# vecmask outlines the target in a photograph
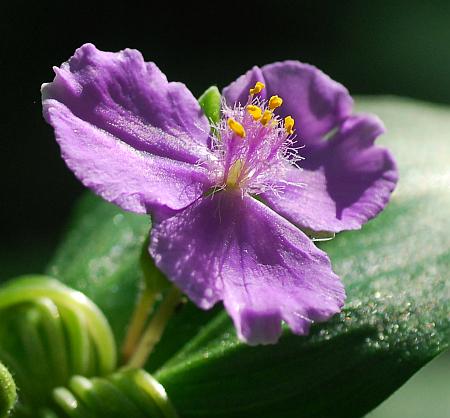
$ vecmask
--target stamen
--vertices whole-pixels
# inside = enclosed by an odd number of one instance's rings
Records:
[[[248,101],[245,105],[238,103],[231,108],[224,102],[222,112],[223,117],[217,127],[217,136],[212,137],[212,150],[213,154],[208,161],[208,167],[211,171],[213,182],[212,192],[207,192],[207,196],[222,191],[248,193],[255,195],[270,190],[281,195],[285,186],[280,182],[280,178],[284,178],[286,171],[290,165],[295,166],[303,159],[298,153],[291,135],[296,133],[293,116],[277,115],[277,109],[273,110],[274,104],[280,105],[278,97],[272,98],[272,106],[269,108],[270,94],[266,101],[262,98],[249,96]]]
[[[263,115],[261,119],[261,124],[264,126],[266,126],[269,121],[271,120],[272,116],[272,112],[268,110],[265,110]]]
[[[264,83],[257,81],[259,82],[256,82],[255,86],[249,90],[250,95],[258,94],[259,93],[264,89],[265,85]]]
[[[284,126],[286,131],[289,135],[293,134],[294,130],[293,129],[295,122],[295,121],[291,116],[287,116],[284,120]]]
[[[234,187],[236,186],[242,170],[244,164],[242,160],[243,159],[237,159],[231,166],[228,172],[227,180],[226,181],[226,185],[229,187]]]
[[[273,110],[281,106],[283,102],[283,99],[280,97],[276,95],[275,96],[271,96],[271,97],[269,100],[269,109]]]
[[[246,134],[244,127],[238,122],[234,119],[233,118],[229,118],[227,121],[227,123],[229,127],[234,133],[243,138],[245,138]]]
[[[259,120],[261,118],[262,114],[262,110],[260,107],[253,105],[248,105],[247,108],[248,113],[252,116],[255,121]]]

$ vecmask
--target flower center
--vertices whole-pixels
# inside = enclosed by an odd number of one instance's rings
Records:
[[[243,106],[239,103],[232,108],[223,103],[222,110],[222,119],[214,131],[215,135],[212,139],[214,153],[217,159],[215,163],[216,187],[223,189],[239,189],[254,194],[259,194],[270,188],[276,187],[277,181],[288,168],[302,158],[297,155],[297,149],[293,147],[294,131],[294,119],[290,116],[281,119],[274,111],[283,104],[283,99],[275,94],[268,100],[261,99],[259,94],[265,87],[263,83],[257,82],[254,87],[250,89],[247,103]]]

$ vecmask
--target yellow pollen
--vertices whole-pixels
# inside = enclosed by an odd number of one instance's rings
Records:
[[[281,97],[274,95],[276,96],[271,96],[271,98],[269,100],[269,107],[272,111],[273,110],[281,106],[283,102],[283,100]]]
[[[244,127],[238,122],[234,119],[233,118],[229,118],[227,121],[227,123],[230,129],[236,134],[242,138],[245,138],[246,134]]]
[[[269,121],[271,120],[272,116],[272,112],[268,110],[265,110],[263,115],[261,119],[261,124],[264,126],[266,126]]]
[[[259,120],[260,119],[262,115],[262,111],[260,107],[253,105],[248,105],[247,108],[248,113],[252,116],[255,121]]]
[[[284,120],[284,126],[286,131],[289,135],[293,134],[294,130],[293,129],[295,122],[295,121],[291,116],[287,116]]]
[[[250,95],[258,94],[259,93],[264,89],[265,85],[264,83],[257,81],[259,82],[256,82],[255,86],[249,90]]]
[[[228,175],[226,181],[226,185],[229,187],[235,187],[237,184],[243,168],[244,164],[242,159],[237,159],[231,166],[228,172]]]

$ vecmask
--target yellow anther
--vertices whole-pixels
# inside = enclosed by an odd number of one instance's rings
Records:
[[[248,113],[252,116],[255,121],[259,120],[261,118],[262,114],[262,109],[259,107],[255,105],[248,105],[247,108]]]
[[[273,110],[281,106],[283,102],[283,100],[281,97],[274,95],[276,96],[271,96],[271,98],[269,100],[269,107],[272,111]]]
[[[259,82],[256,82],[255,86],[249,90],[249,93],[252,95],[260,93],[263,89],[264,89],[265,85],[264,83],[257,81]]]
[[[284,126],[286,131],[289,135],[293,134],[294,130],[293,129],[295,122],[295,121],[291,116],[287,116],[284,120]]]
[[[229,127],[234,133],[243,138],[245,138],[246,134],[244,127],[238,122],[234,119],[233,118],[229,118],[227,121],[227,123]]]
[[[266,126],[269,121],[271,120],[272,116],[272,112],[268,110],[265,110],[263,115],[261,119],[261,124],[264,126]]]
[[[235,187],[237,184],[243,168],[244,164],[242,159],[237,159],[231,166],[228,172],[227,178],[226,181],[226,185],[229,187]]]

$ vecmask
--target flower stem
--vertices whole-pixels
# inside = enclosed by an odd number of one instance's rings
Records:
[[[131,368],[142,368],[145,364],[148,358],[155,346],[160,340],[167,324],[181,298],[181,292],[174,286],[172,286],[158,308],[143,335],[136,349],[125,367],[128,369]]]
[[[122,360],[123,364],[127,363],[133,354],[144,329],[146,322],[154,304],[157,294],[146,286],[141,292],[130,322],[122,348]]]

